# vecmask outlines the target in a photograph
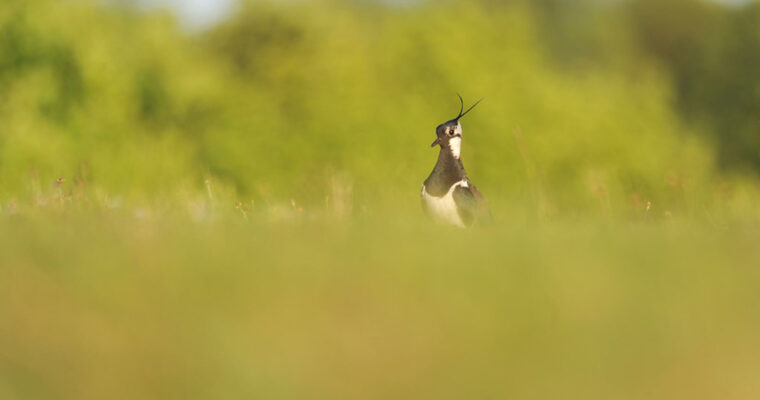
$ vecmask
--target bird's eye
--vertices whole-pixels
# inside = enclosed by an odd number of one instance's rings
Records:
[[[454,129],[450,129],[452,130],[449,130],[448,134],[452,136],[455,134],[455,130]]]

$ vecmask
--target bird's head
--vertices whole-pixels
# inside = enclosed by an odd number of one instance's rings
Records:
[[[463,117],[478,104],[483,100],[479,100],[465,111],[464,111],[462,98],[458,94],[460,101],[460,111],[458,116],[437,126],[436,131],[437,138],[435,140],[431,145],[432,148],[438,145],[444,148],[449,148],[457,159],[460,153],[462,133],[462,126],[459,120]]]

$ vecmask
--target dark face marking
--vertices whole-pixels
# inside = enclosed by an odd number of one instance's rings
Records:
[[[439,144],[442,148],[448,146],[451,138],[457,137],[461,138],[462,134],[462,129],[459,120],[476,106],[480,103],[481,99],[474,103],[471,107],[464,111],[464,105],[462,97],[458,95],[460,102],[460,110],[457,117],[440,125],[436,129],[436,140],[431,144],[431,148]]]
[[[449,140],[455,137],[460,137],[461,139],[462,133],[461,126],[458,120],[451,120],[439,125],[436,129],[436,133],[437,139],[433,142],[432,146],[439,145],[443,147],[448,146]]]

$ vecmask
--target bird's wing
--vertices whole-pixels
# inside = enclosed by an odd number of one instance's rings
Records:
[[[453,199],[457,206],[458,213],[463,223],[469,226],[474,222],[482,201],[483,197],[477,189],[472,185],[464,186],[459,184],[453,192]]]
[[[486,202],[484,197],[481,193],[475,186],[470,183],[468,185],[475,198],[477,199],[478,203],[481,207],[485,206]]]
[[[453,198],[457,206],[458,212],[465,225],[469,225],[476,221],[483,223],[492,221],[492,217],[486,200],[476,186],[467,181],[467,186],[461,185],[456,188],[453,193]]]

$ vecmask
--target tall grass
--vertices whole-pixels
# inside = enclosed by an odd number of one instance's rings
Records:
[[[231,204],[205,204],[206,212],[226,211],[199,219],[184,212],[112,209],[78,211],[51,203],[53,210],[16,212],[2,217],[0,233],[0,395],[6,399],[53,398],[88,399],[115,398],[549,398],[748,399],[758,395],[760,313],[758,225],[737,224],[727,228],[678,217],[624,222],[595,219],[568,221],[506,220],[468,230],[433,224],[417,213],[358,212],[349,219],[287,205],[264,211],[255,206],[244,216]]]
[[[170,15],[138,12],[122,2],[11,0],[0,3],[0,302],[0,399],[164,399],[169,398],[388,399],[748,399],[760,396],[760,247],[760,194],[755,177],[718,170],[712,144],[703,140],[704,126],[679,119],[672,76],[639,52],[616,12],[598,11],[599,25],[579,32],[588,62],[550,51],[563,40],[548,45],[542,8],[527,2],[415,2],[403,6],[366,2],[247,2],[234,17],[215,28],[191,35],[179,30]],[[457,111],[456,92],[487,99],[465,119],[463,158],[471,178],[488,199],[495,220],[467,230],[431,223],[420,210],[418,192],[437,155],[427,147],[436,126]]]

